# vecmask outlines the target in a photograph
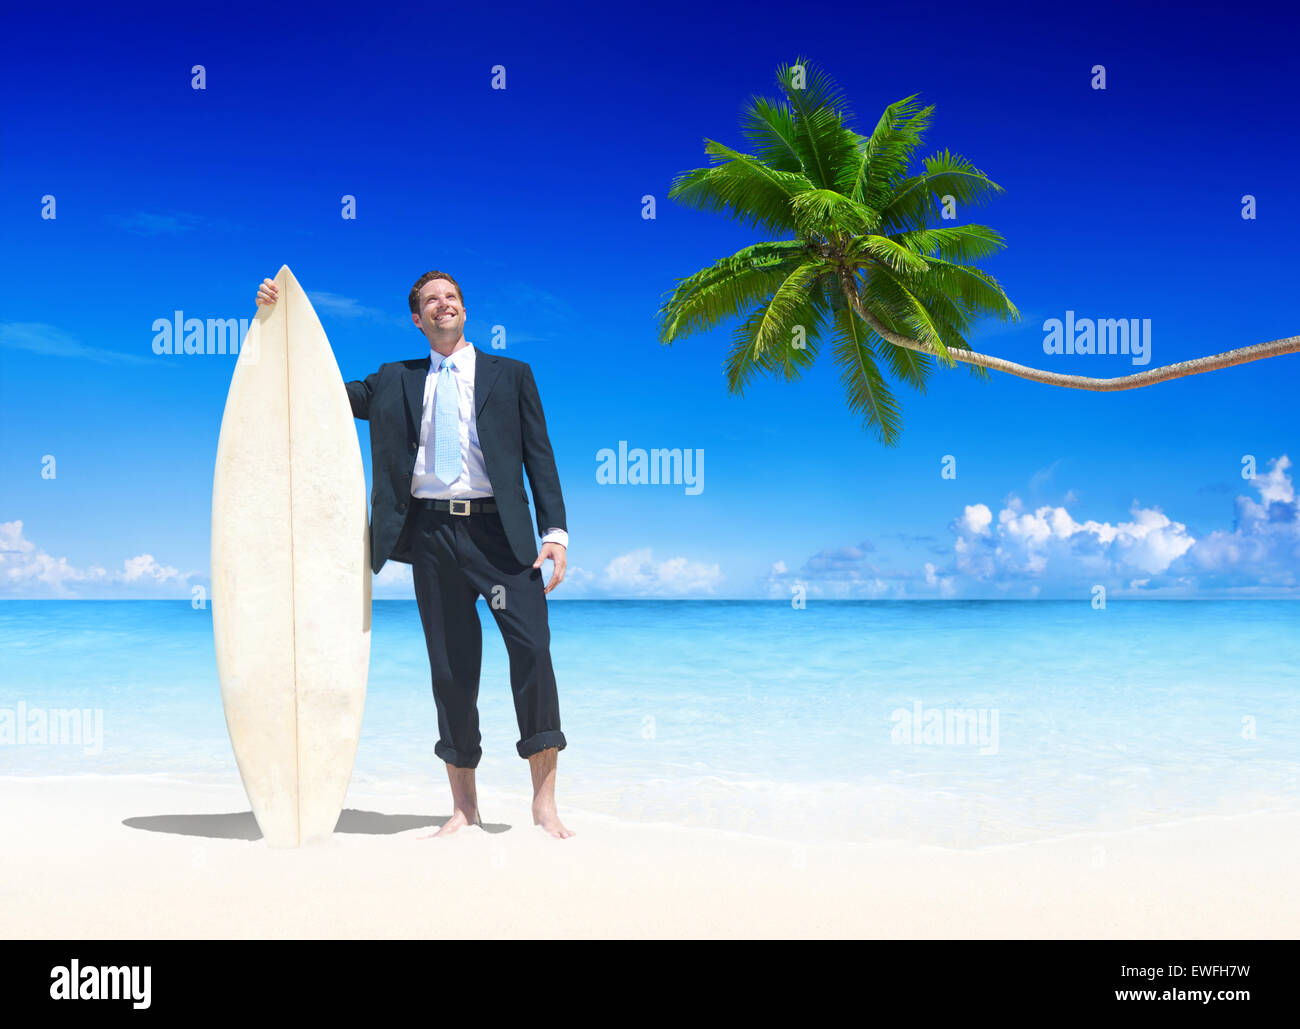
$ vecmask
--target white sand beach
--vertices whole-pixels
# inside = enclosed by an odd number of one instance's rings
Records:
[[[561,807],[574,838],[556,841],[532,825],[525,798],[479,790],[484,828],[465,829],[451,838],[423,840],[450,812],[440,793],[351,794],[334,836],[295,850],[272,850],[261,841],[242,789],[143,776],[0,780],[0,933],[9,938],[622,938],[810,937],[815,938],[1291,938],[1300,926],[1300,893],[1293,867],[1300,848],[1300,814],[1254,814],[970,851],[904,844],[827,844],[808,839],[775,840],[715,830],[626,822]]]

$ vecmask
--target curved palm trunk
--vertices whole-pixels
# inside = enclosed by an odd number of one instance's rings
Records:
[[[1120,391],[1138,388],[1166,381],[1266,358],[1300,352],[1300,336],[1294,336],[1168,365],[1125,376],[1107,379],[1043,371],[995,357],[970,351],[950,349],[949,353],[955,360],[1000,371],[1033,381],[1070,388],[1094,391]],[[889,330],[863,305],[857,291],[844,282],[846,297],[860,317],[879,335],[895,345],[933,356],[940,357],[932,347]]]

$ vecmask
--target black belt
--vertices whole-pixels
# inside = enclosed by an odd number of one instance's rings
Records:
[[[412,497],[413,503],[428,510],[447,512],[458,515],[465,515],[497,512],[497,507],[493,498],[440,499],[418,498]]]

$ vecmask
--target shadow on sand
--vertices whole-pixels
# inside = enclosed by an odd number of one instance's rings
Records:
[[[252,811],[223,814],[179,814],[131,817],[123,820],[122,824],[134,829],[199,837],[256,841],[263,837]],[[439,828],[450,818],[423,815],[391,814],[344,808],[333,832],[369,835],[390,835],[424,827]],[[489,833],[501,833],[511,829],[508,824],[483,822],[482,829]]]

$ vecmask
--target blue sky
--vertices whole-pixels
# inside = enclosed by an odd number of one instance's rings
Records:
[[[733,327],[660,347],[654,313],[675,281],[763,237],[719,215],[689,210],[666,197],[674,174],[706,165],[705,137],[745,150],[738,118],[751,95],[776,96],[775,69],[805,53],[838,82],[863,133],[889,103],[915,93],[937,110],[919,157],[947,148],[967,157],[1007,191],[966,218],[997,228],[1008,247],[986,262],[1024,317],[973,338],[975,348],[1035,366],[1109,377],[1135,371],[1128,356],[1046,356],[1043,320],[1065,316],[1151,319],[1153,366],[1296,334],[1295,248],[1293,30],[1240,4],[1225,12],[1101,6],[873,11],[754,3],[501,12],[460,5],[403,10],[320,7],[304,19],[284,5],[79,10],[12,13],[0,53],[14,82],[3,113],[0,387],[0,593],[9,596],[184,596],[207,581],[212,468],[232,357],[154,355],[156,318],[252,318],[255,284],[287,262],[313,298],[346,379],[428,351],[405,309],[410,283],[431,267],[452,272],[465,292],[468,340],[487,348],[493,324],[507,327],[507,354],[533,366],[562,477],[571,537],[565,596],[789,597],[798,584],[815,597],[1086,596],[1095,583],[1129,596],[1293,595],[1298,587],[1300,535],[1294,498],[1300,356],[1284,357],[1116,395],[1069,391],[996,374],[986,383],[938,368],[926,396],[901,386],[903,445],[885,449],[847,409],[829,347],[800,383],[759,380],[740,397],[727,393],[721,365]],[[598,484],[597,453],[619,444],[704,451],[704,487]],[[388,566],[375,595],[410,596],[405,566]],[[1093,64],[1107,67],[1107,90],[1089,88]],[[1257,197],[1258,218],[1241,218],[1242,195]],[[356,196],[357,218],[339,217],[343,195]],[[206,90],[191,89],[192,65],[206,67]],[[493,65],[506,68],[506,90],[490,89]],[[657,197],[657,218],[641,218],[644,194]],[[57,218],[41,218],[43,196],[55,196]],[[940,476],[944,455],[956,458],[956,478]]]

